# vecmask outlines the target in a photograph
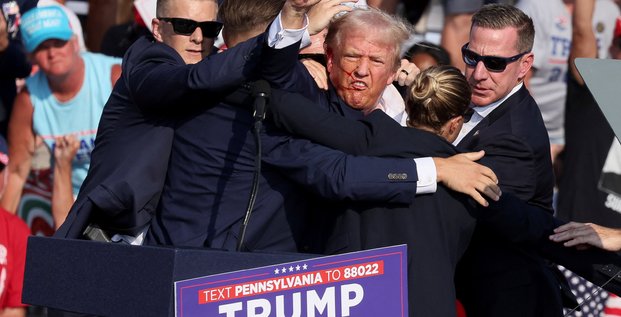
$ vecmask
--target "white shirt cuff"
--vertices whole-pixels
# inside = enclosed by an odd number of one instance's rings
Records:
[[[268,45],[273,48],[280,49],[289,46],[302,40],[301,48],[310,45],[310,36],[307,29],[308,27],[308,18],[306,15],[304,22],[304,27],[300,29],[283,29],[282,25],[281,16],[281,12],[270,26],[268,34]]]
[[[424,158],[418,158],[414,159],[416,165],[418,177],[416,193],[419,194],[424,194],[435,193],[437,189],[437,175],[435,163],[431,157],[426,157]]]

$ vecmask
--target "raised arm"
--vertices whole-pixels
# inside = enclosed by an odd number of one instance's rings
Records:
[[[414,130],[404,133],[404,129],[378,110],[372,112],[369,116],[369,121],[357,121],[345,118],[315,106],[307,99],[297,94],[273,90],[271,100],[270,109],[274,123],[285,130],[329,147],[337,149],[349,154],[403,157],[422,157],[442,155],[446,157],[456,153],[455,149],[438,146],[438,142],[425,142],[430,139],[422,136],[418,139],[415,134],[426,133]],[[487,205],[486,196],[496,201],[500,195],[500,190],[497,185],[498,180],[492,170],[475,162],[483,156],[483,152],[454,155],[447,158],[434,157],[437,180],[453,190],[469,195],[482,205]],[[439,141],[440,145],[445,144]]]
[[[66,135],[55,138],[55,146],[53,151],[54,159],[54,173],[52,195],[52,214],[54,221],[54,226],[57,230],[65,220],[74,201],[71,178],[72,176],[72,161],[75,156],[80,145],[80,141],[73,135]]]
[[[35,136],[32,125],[33,107],[27,90],[23,90],[16,97],[12,113],[9,124],[9,148],[10,158],[8,166],[8,180],[5,192],[1,200],[2,206],[7,210],[13,213],[17,211],[22,191],[30,170],[31,162],[35,149]]]
[[[575,59],[583,57],[588,58],[597,58],[597,41],[593,30],[592,23],[595,1],[593,0],[576,0],[573,13],[572,24],[572,38],[569,59],[569,67],[572,75],[580,85],[585,84],[575,65]]]

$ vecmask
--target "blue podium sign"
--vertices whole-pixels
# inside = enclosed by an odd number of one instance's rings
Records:
[[[292,262],[192,279],[175,282],[175,312],[177,317],[210,316],[236,317],[305,316],[408,316],[407,297],[406,245],[395,246]]]

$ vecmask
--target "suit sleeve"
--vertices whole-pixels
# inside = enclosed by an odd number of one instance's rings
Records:
[[[533,243],[537,244],[544,243],[549,240],[548,236],[553,233],[553,229],[565,223],[565,222],[553,217],[551,213],[546,209],[529,204],[513,195],[505,191],[499,201],[495,202],[491,201],[489,207],[484,207],[476,205],[473,201],[469,201],[476,212],[476,217],[481,225],[485,226],[512,242],[519,243]]]
[[[272,132],[267,132],[262,137],[265,148],[263,162],[279,169],[285,175],[295,182],[304,186],[321,196],[330,199],[341,200],[345,199],[359,201],[385,201],[399,203],[411,203],[416,193],[417,181],[417,174],[416,165],[413,159],[396,159],[353,156],[312,143],[306,140],[292,138]]]
[[[316,106],[308,99],[301,95],[273,89],[269,108],[272,120],[276,126],[290,133],[295,134],[312,141],[347,153],[357,155],[367,152],[372,140],[373,129],[371,125],[367,124],[363,121],[349,119]]]
[[[136,104],[143,110],[156,110],[168,107],[175,107],[184,106],[179,104],[187,95],[200,90],[206,94],[215,93],[241,85],[252,76],[260,60],[262,47],[265,40],[264,35],[260,35],[223,52],[209,56],[196,64],[185,65],[180,56],[171,48],[166,45],[155,43],[150,46],[143,52],[136,53],[141,55],[137,63],[133,64],[124,62],[123,76],[125,77],[131,96]],[[132,56],[128,54],[126,59]]]
[[[485,157],[479,162],[490,168],[496,173],[499,180],[499,186],[503,192],[511,192],[523,200],[529,200],[535,195],[535,188],[532,184],[537,184],[535,153],[530,145],[516,136],[509,134],[505,134],[500,136],[495,135],[493,140],[489,142],[482,141],[474,150],[485,150]]]
[[[557,243],[550,240],[549,235],[553,233],[553,229],[565,222],[554,217],[545,209],[528,204],[508,193],[504,193],[498,202],[491,202],[488,208],[478,206],[476,218],[479,224],[491,229],[500,235],[515,243],[527,243],[533,246],[545,258],[568,269],[599,286],[605,285],[603,288],[618,295],[621,294],[621,284],[615,280],[609,281],[609,276],[602,273],[602,268],[609,266],[613,272],[621,271],[621,255],[595,248],[584,250],[566,247],[561,243]]]

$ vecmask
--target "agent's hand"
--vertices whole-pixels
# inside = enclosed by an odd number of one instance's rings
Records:
[[[321,0],[314,6],[310,9],[308,13],[309,19],[309,25],[308,30],[311,35],[317,34],[326,28],[335,15],[341,12],[348,12],[353,10],[353,5],[356,1],[328,0]],[[344,5],[347,3],[352,5]]]
[[[570,222],[554,229],[554,234],[550,236],[550,240],[557,242],[563,242],[563,245],[567,247],[575,247],[578,249],[586,249],[592,246],[610,251],[621,251],[621,229],[617,229],[600,226],[592,223],[584,223]]]
[[[414,63],[410,62],[406,59],[402,59],[400,68],[396,72],[394,81],[398,82],[400,86],[408,86],[414,81],[416,77],[420,72],[420,70]]]
[[[499,199],[501,194],[501,190],[498,186],[498,180],[494,172],[489,168],[475,162],[484,156],[484,150],[477,152],[458,154],[448,158],[433,158],[437,172],[437,181],[442,183],[450,189],[469,195],[480,204],[487,207],[489,205],[483,195],[495,201]]]
[[[313,59],[306,58],[301,60],[301,61],[311,75],[314,80],[319,88],[323,90],[328,90],[328,79],[325,67],[321,64]]]
[[[304,19],[307,12],[316,4],[321,0],[287,0],[285,3],[281,12],[281,19],[283,28],[288,29],[301,29],[304,25]]]

